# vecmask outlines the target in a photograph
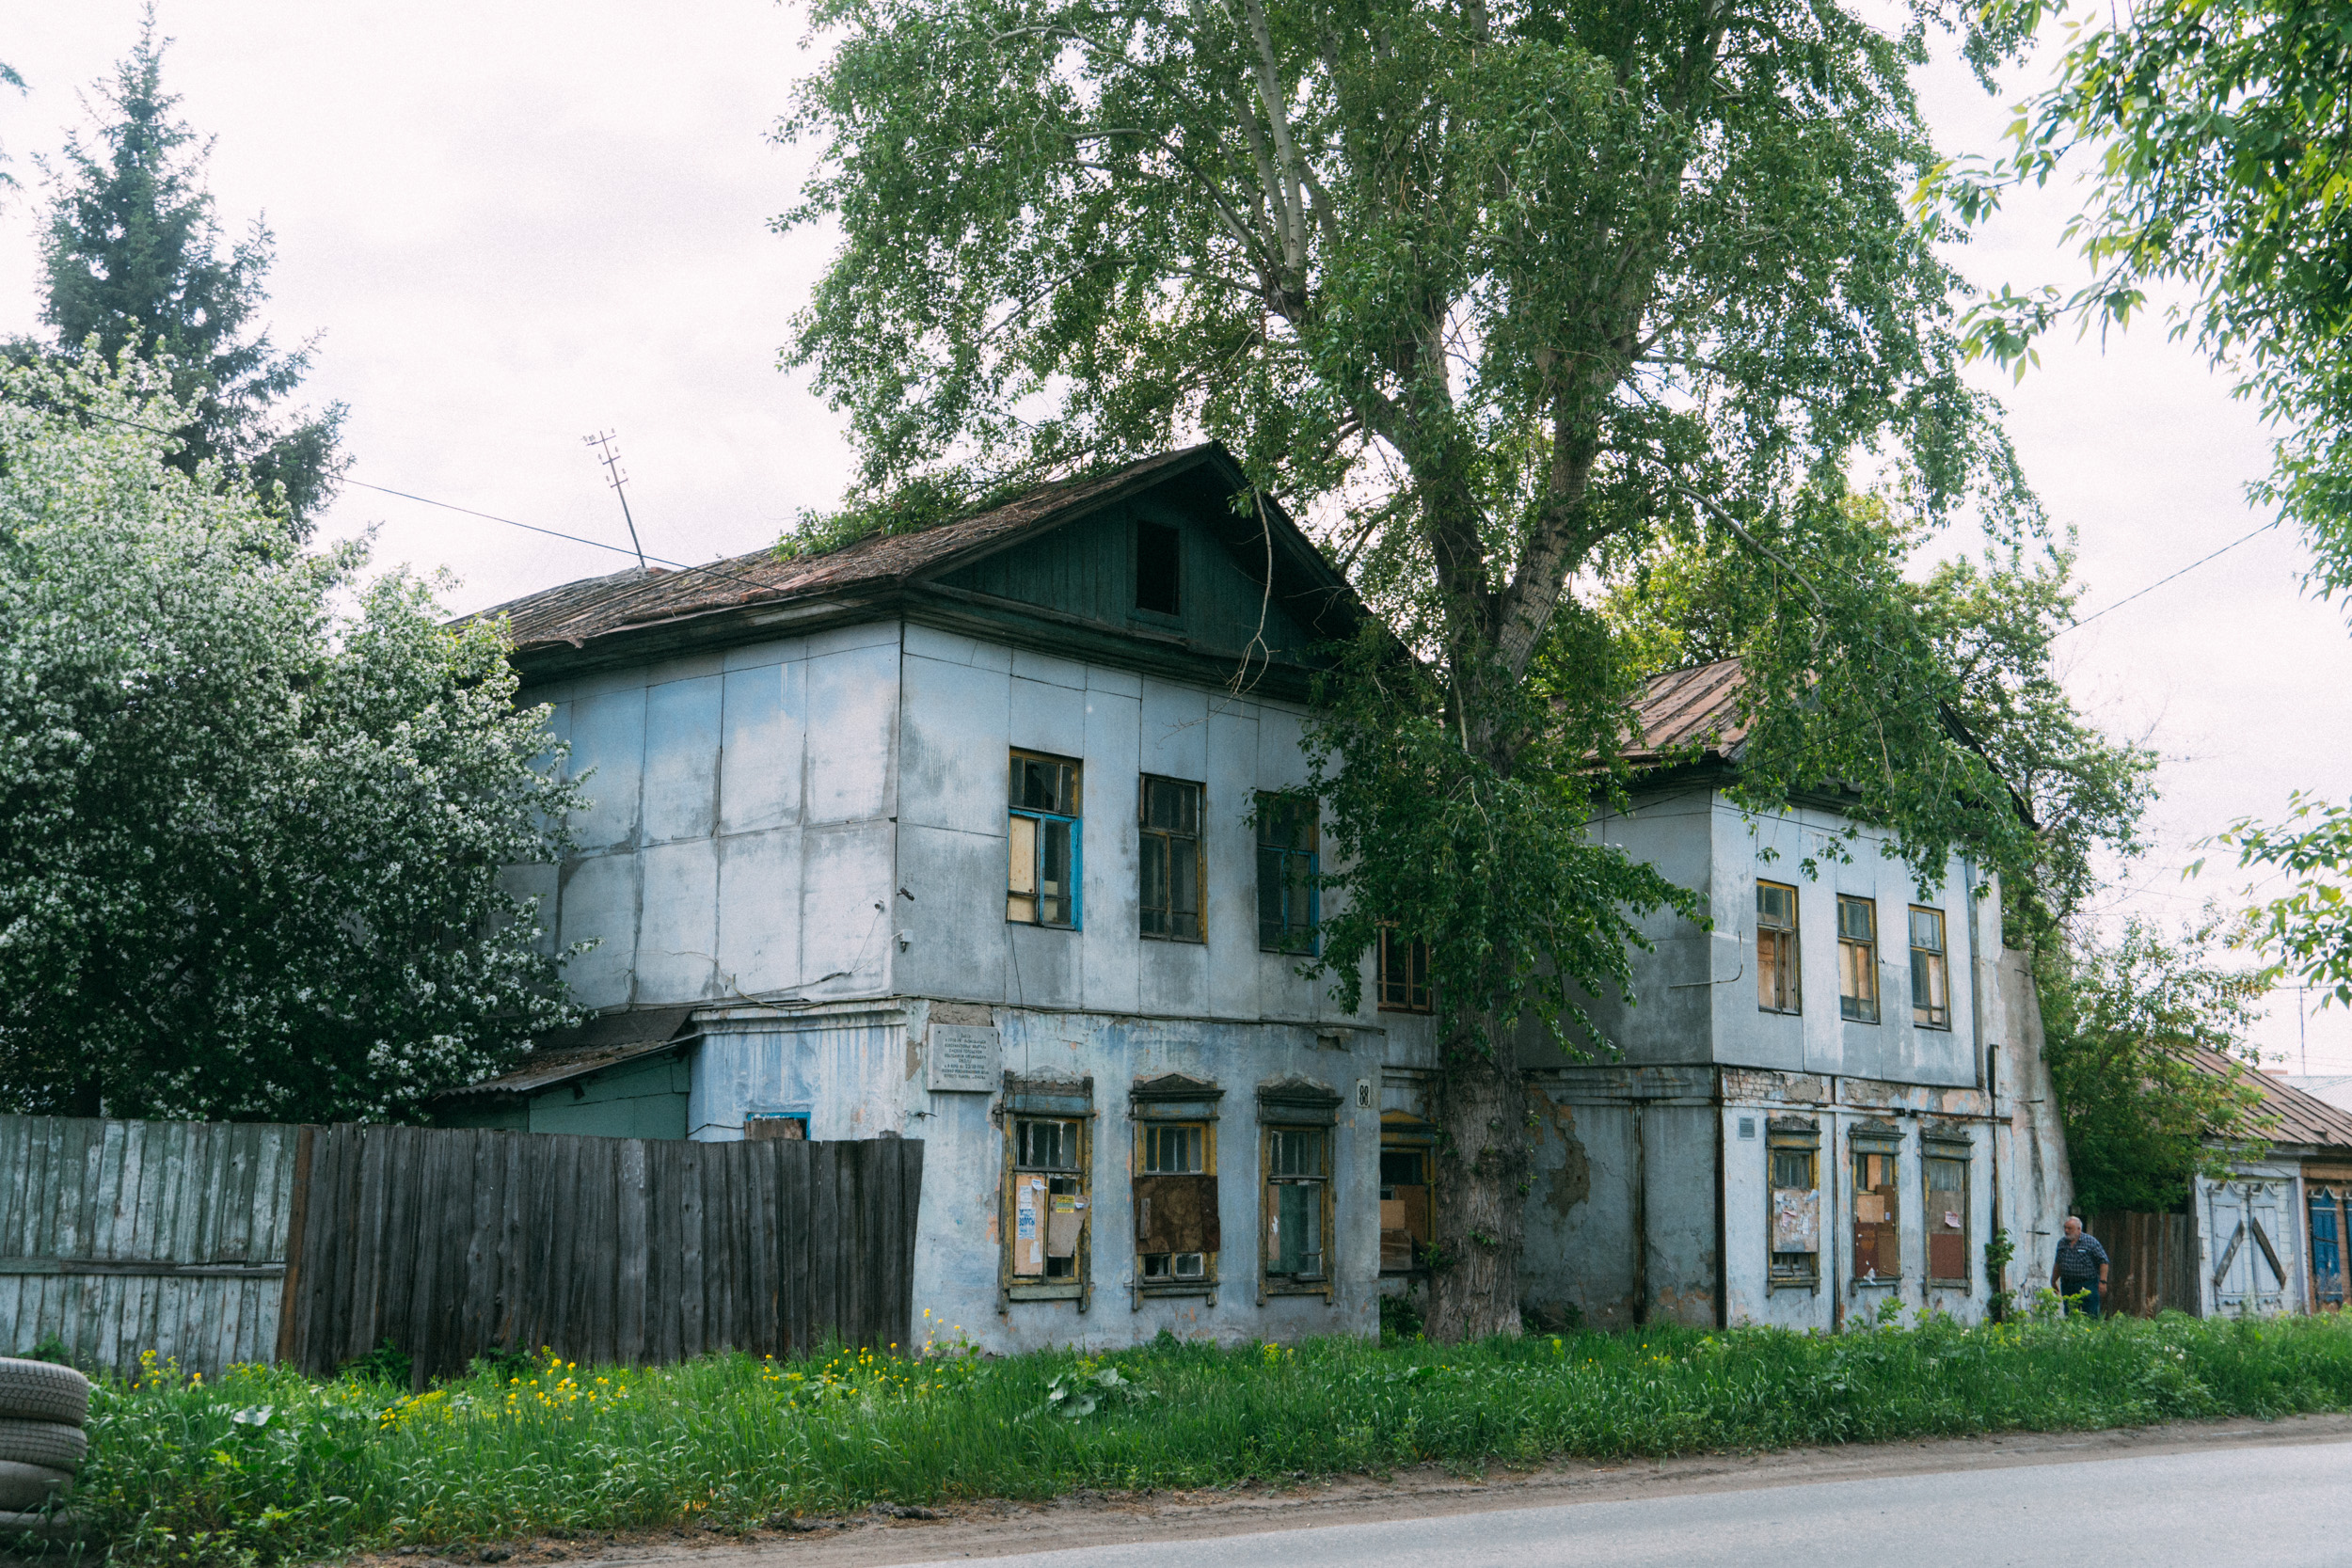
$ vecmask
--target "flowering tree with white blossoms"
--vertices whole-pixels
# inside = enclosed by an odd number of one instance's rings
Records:
[[[501,868],[558,859],[577,800],[541,708],[517,712],[503,635],[492,625],[447,625],[427,585],[403,573],[361,583],[362,546],[300,552],[241,482],[214,465],[187,474],[168,462],[188,413],[161,393],[155,372],[126,361],[122,370],[0,371],[0,1103],[14,1111],[271,1120],[398,1119],[433,1090],[497,1071],[534,1032],[577,1019],[533,902],[505,891]]]

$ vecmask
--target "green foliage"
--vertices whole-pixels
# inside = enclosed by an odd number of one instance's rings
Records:
[[[241,470],[262,503],[281,515],[298,541],[306,536],[346,464],[336,451],[343,406],[280,416],[276,407],[297,388],[310,362],[310,344],[281,355],[253,324],[274,252],[270,233],[259,221],[226,255],[201,171],[207,146],[174,112],[179,101],[161,87],[162,53],[151,6],[135,48],[97,93],[112,115],[92,142],[68,141],[42,245],[45,291],[40,318],[56,333],[47,356],[67,359],[91,351],[109,364],[127,350],[167,367],[172,401],[182,406],[181,445],[170,461],[191,476],[208,459]]]
[[[2210,923],[2169,942],[2146,922],[2134,919],[2112,946],[2090,942],[2037,953],[2037,976],[2045,1034],[2044,1052],[2065,1132],[2078,1210],[2169,1212],[2186,1200],[2192,1176],[2226,1174],[2233,1158],[2260,1156],[2263,1128],[2260,1093],[2241,1061],[2246,1032],[2259,1012],[2262,978],[2222,966],[2219,931]],[[2196,1058],[2197,1048],[2220,1054],[2221,1064]]]
[[[408,1387],[413,1378],[413,1360],[388,1337],[370,1352],[342,1365],[340,1371],[343,1376],[399,1388]],[[488,1362],[484,1369],[494,1377],[512,1376],[514,1370],[495,1362]]]
[[[2077,601],[2071,550],[2013,539],[1972,560],[1948,558],[1921,573],[1915,559],[1931,530],[1879,495],[1844,497],[1836,527],[1823,526],[1804,577],[1732,542],[1682,536],[1649,551],[1619,571],[1601,611],[1629,663],[1653,671],[1737,656],[1747,672],[1751,730],[1736,790],[1748,800],[1768,805],[1827,780],[1851,794],[1855,819],[1891,827],[1915,865],[1932,870],[1940,848],[1960,847],[2001,877],[2011,946],[2047,942],[2071,924],[2097,884],[2091,857],[2102,847],[2128,860],[2142,848],[2137,826],[2153,791],[2154,752],[2106,737],[2078,714],[2051,664],[2052,641],[2072,625]]]
[[[1374,1472],[1422,1463],[1530,1465],[1563,1456],[1603,1459],[2352,1409],[2352,1324],[2339,1315],[2209,1323],[2170,1316],[2098,1323],[2045,1318],[1968,1330],[1940,1319],[1822,1338],[1756,1329],[1711,1334],[1679,1327],[1490,1340],[1461,1348],[1326,1338],[1291,1347],[1161,1343],[1098,1358],[1057,1351],[993,1360],[960,1354],[913,1360],[846,1352],[802,1363],[726,1355],[663,1369],[541,1366],[512,1382],[477,1374],[410,1397],[370,1382],[314,1383],[282,1370],[237,1368],[215,1386],[152,1370],[133,1386],[108,1379],[92,1392],[91,1448],[74,1499],[124,1564],[313,1560],[363,1549],[704,1523],[729,1532],[886,1501],[903,1505],[1002,1497],[1042,1498],[1074,1489],[1187,1488]],[[1074,1420],[1031,1418],[1055,1385],[1104,1369],[1155,1398]]]
[[[2289,823],[2271,827],[2242,819],[2217,837],[2219,843],[2238,848],[2240,866],[2263,865],[2289,875],[2291,891],[2252,911],[2253,938],[2276,958],[2278,970],[2295,974],[2327,999],[2352,1006],[2352,810],[2298,791],[2292,799]]]
[[[248,1120],[378,1119],[405,1113],[422,1093],[495,1071],[532,1033],[574,1019],[532,901],[506,892],[503,868],[559,860],[579,791],[564,780],[544,708],[515,711],[516,681],[497,626],[448,626],[427,585],[397,572],[362,583],[359,546],[305,555],[215,459],[186,474],[172,462],[183,412],[135,362],[119,376],[37,367],[0,370],[0,1102],[18,1110]]]
[[[2186,300],[2171,311],[2172,335],[2189,339],[2261,404],[2277,435],[2273,475],[2254,491],[2301,525],[2318,558],[2314,580],[2330,594],[2352,585],[2352,377],[2340,348],[2352,310],[2352,277],[2341,261],[2352,231],[2352,191],[2344,179],[2352,146],[2352,8],[2338,0],[2156,0],[2120,10],[2057,0],[2001,0],[1992,8],[1999,25],[2066,32],[2055,80],[2023,106],[2006,156],[1964,161],[1939,171],[1923,193],[1964,224],[1982,221],[2013,185],[2047,183],[2075,149],[2088,152],[2085,205],[2070,229],[2093,277],[2070,293],[2050,285],[2001,292],[1970,319],[1968,345],[2024,372],[2037,336],[2065,317],[2119,325],[2140,313],[2151,293],[2185,291]]]
[[[1464,748],[1448,717],[1444,686],[1426,666],[1403,658],[1377,626],[1368,626],[1339,673],[1322,682],[1307,735],[1311,787],[1322,798],[1328,856],[1352,869],[1330,879],[1349,894],[1325,920],[1318,968],[1345,1009],[1360,1005],[1364,958],[1395,911],[1409,911],[1409,936],[1429,943],[1431,981],[1443,1022],[1440,1033],[1462,1049],[1486,1054],[1521,1021],[1580,1055],[1597,1041],[1583,1016],[1583,997],[1631,985],[1630,950],[1649,947],[1637,920],[1663,909],[1703,920],[1701,897],[1587,833],[1591,786],[1576,757],[1550,760],[1530,752],[1507,774]]]

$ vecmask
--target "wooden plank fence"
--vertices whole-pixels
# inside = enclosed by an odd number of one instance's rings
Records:
[[[808,1352],[828,1338],[875,1348],[910,1342],[914,1243],[923,1154],[919,1140],[697,1143],[342,1125],[304,1131],[305,1213],[287,1287],[278,1358],[322,1374],[388,1340],[411,1356],[415,1383],[461,1371],[470,1358],[498,1350],[548,1350],[581,1364],[668,1362],[726,1348],[779,1356]]]
[[[298,1129],[281,1125],[183,1123],[0,1116],[0,1350],[23,1354],[51,1340],[86,1364],[131,1372],[145,1351],[211,1378],[232,1363],[267,1360],[276,1343]]]
[[[2104,1304],[2108,1312],[2150,1317],[2166,1308],[2196,1315],[2200,1310],[2197,1240],[2193,1215],[2122,1212],[2108,1212],[2084,1216],[2087,1232],[2098,1239],[2110,1256],[2109,1289]]]
[[[875,1347],[910,1341],[913,1259],[923,1153],[919,1141],[691,1143],[412,1128],[171,1123],[0,1116],[0,1352],[24,1353],[52,1338],[80,1362],[129,1373],[148,1350],[211,1378],[233,1363],[280,1359],[322,1374],[389,1339],[411,1356],[418,1386],[491,1350],[549,1348],[575,1361],[667,1362],[727,1347],[780,1355],[806,1352],[829,1338]]]

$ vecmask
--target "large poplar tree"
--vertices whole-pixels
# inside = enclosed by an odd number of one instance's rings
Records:
[[[44,291],[40,315],[54,335],[41,348],[51,356],[74,356],[90,345],[109,362],[126,351],[170,366],[170,391],[188,418],[174,462],[190,474],[206,459],[220,459],[247,480],[299,540],[329,499],[344,465],[337,451],[342,404],[315,411],[286,407],[310,366],[311,344],[280,353],[257,320],[274,254],[272,235],[259,219],[236,244],[226,245],[202,173],[210,147],[177,113],[179,99],[162,87],[162,58],[169,40],[157,39],[151,7],[134,49],[96,90],[105,116],[91,140],[73,135],[64,150],[41,245]]]
[[[1955,679],[1901,589],[1899,562],[1858,543],[1848,477],[1861,458],[1923,528],[1974,503],[2004,529],[2035,522],[1987,404],[1962,386],[1950,317],[1959,284],[1912,219],[1906,198],[1936,162],[1909,84],[1937,13],[1924,5],[1892,32],[1829,0],[820,0],[815,23],[832,50],[780,132],[822,145],[820,169],[791,224],[837,224],[843,243],[787,352],[850,417],[868,499],[1119,459],[1208,433],[1236,450],[1260,485],[1313,518],[1386,624],[1328,690],[1320,775],[1341,868],[1323,958],[1343,997],[1383,917],[1428,938],[1442,1007],[1441,1190],[1431,1332],[1448,1338],[1518,1328],[1521,1210],[1532,1168],[1516,1039],[1539,1028],[1583,1045],[1576,992],[1627,980],[1635,917],[1690,896],[1586,838],[1592,757],[1615,746],[1638,673],[1597,609],[1612,586],[1661,551],[1722,548],[1756,614],[1742,647],[1757,716],[1788,715],[1744,783],[1753,797],[1835,778],[1927,868],[1967,842],[1999,863],[2029,863],[2031,836],[2004,781],[1954,719]],[[1970,33],[1971,55],[1989,64],[2002,40]]]

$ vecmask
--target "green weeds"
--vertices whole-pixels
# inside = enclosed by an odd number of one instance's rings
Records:
[[[788,1363],[731,1354],[662,1369],[477,1365],[471,1375],[416,1394],[361,1374],[322,1383],[275,1369],[239,1368],[215,1384],[177,1377],[167,1367],[95,1389],[79,1504],[128,1562],[260,1562],[360,1548],[701,1524],[739,1531],[786,1514],[987,1497],[1043,1497],[1076,1488],[1182,1488],[1389,1470],[1419,1462],[1530,1464],[1559,1456],[1661,1455],[2018,1430],[2111,1427],[2185,1417],[2276,1415],[2352,1407],[2352,1325],[2336,1317],[2228,1323],[2172,1317],[2097,1324],[2041,1319],[1965,1330],[1941,1321],[1819,1338],[1769,1330],[1545,1335],[1462,1347],[1339,1339],[1228,1349],[1163,1339],[1128,1352],[982,1358],[965,1348],[911,1358],[847,1351]]]

